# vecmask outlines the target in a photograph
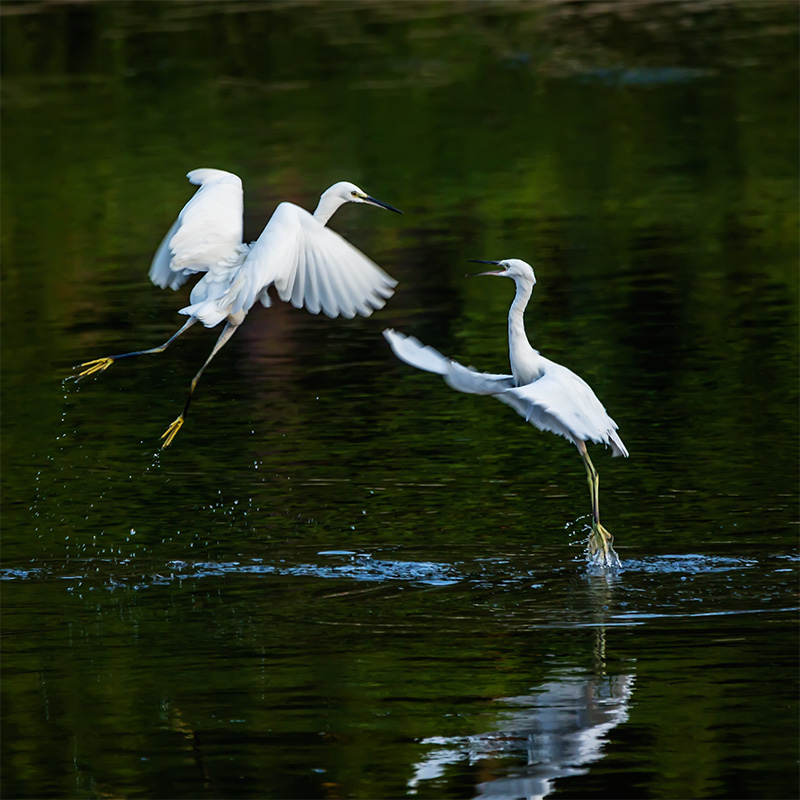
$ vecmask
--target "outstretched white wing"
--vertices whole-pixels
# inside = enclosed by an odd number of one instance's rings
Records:
[[[445,357],[433,348],[424,345],[415,338],[387,328],[383,333],[397,357],[414,367],[442,375],[451,388],[467,393],[491,395],[511,407],[527,421],[539,429],[560,435],[577,445],[578,441],[593,441],[611,446],[613,455],[629,455],[617,432],[617,426],[587,383],[566,367],[543,358],[544,370],[542,377],[527,385],[516,387],[512,376],[477,372]]]
[[[415,337],[406,335],[391,329],[385,329],[383,334],[396,356],[406,363],[417,368],[442,375],[447,383],[452,388],[466,393],[486,395],[496,395],[514,386],[513,376],[509,375],[482,373],[464,366],[457,362],[444,356],[432,347],[424,345]]]
[[[424,345],[415,337],[406,335],[391,329],[384,329],[383,335],[398,358],[408,364],[422,370],[446,376],[451,361],[432,347]]]
[[[316,314],[322,311],[329,317],[343,316],[351,318],[356,314],[368,316],[375,310],[382,308],[393,292],[397,282],[338,234],[324,226],[307,211],[291,203],[284,202],[279,205],[259,238],[255,243],[230,288],[217,302],[218,308],[232,314],[248,310],[258,300],[269,306],[268,288],[274,284],[281,299]]]
[[[242,245],[243,225],[243,194],[241,179],[232,173],[216,169],[200,168],[186,174],[190,182],[201,186],[183,208],[157,250],[148,275],[157,286],[178,289],[192,273],[208,271],[218,264],[228,264],[237,258],[237,249]]]

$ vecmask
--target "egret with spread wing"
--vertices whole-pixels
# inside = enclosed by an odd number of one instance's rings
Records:
[[[243,184],[238,176],[222,170],[202,168],[187,173],[188,180],[200,187],[182,210],[156,252],[148,276],[159,287],[177,289],[194,273],[205,273],[191,291],[190,304],[179,311],[190,318],[168,341],[154,348],[100,358],[80,364],[77,379],[106,370],[117,359],[162,352],[199,319],[208,328],[227,321],[211,353],[193,379],[184,409],[161,437],[166,448],[183,425],[196,385],[206,367],[239,327],[256,301],[270,307],[269,287],[274,285],[280,299],[317,315],[321,310],[329,317],[369,316],[373,311],[382,308],[393,293],[396,281],[339,235],[324,226],[343,203],[363,203],[403,213],[375,199],[350,182],[337,182],[323,193],[313,214],[288,201],[279,204],[256,243],[243,243]]]
[[[592,531],[589,538],[589,552],[593,561],[608,566],[619,565],[619,560],[612,546],[613,538],[599,521],[599,476],[588,454],[586,441],[601,443],[611,447],[613,456],[628,456],[628,452],[617,432],[617,425],[607,412],[589,385],[571,370],[542,356],[529,343],[524,326],[524,311],[531,297],[536,280],[532,266],[519,259],[476,262],[497,265],[499,269],[479,274],[512,278],[516,285],[516,295],[509,311],[509,353],[512,375],[480,373],[448,358],[414,338],[390,329],[384,330],[384,335],[397,357],[414,367],[442,375],[451,388],[467,393],[491,395],[510,406],[535,427],[561,435],[576,446],[584,462],[591,494],[592,514]]]

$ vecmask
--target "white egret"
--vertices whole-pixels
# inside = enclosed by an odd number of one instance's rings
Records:
[[[402,214],[399,210],[375,199],[350,182],[337,182],[323,193],[313,214],[290,202],[280,203],[255,243],[243,243],[243,195],[241,178],[229,172],[201,167],[186,174],[190,182],[201,186],[182,210],[155,253],[148,276],[160,288],[178,289],[192,273],[206,273],[192,289],[189,305],[178,311],[190,318],[169,340],[157,347],[95,359],[79,365],[78,379],[106,370],[117,359],[162,352],[199,319],[208,328],[227,321],[210,355],[193,379],[183,412],[173,421],[162,436],[164,448],[170,444],[184,422],[196,386],[205,368],[240,326],[255,302],[270,306],[269,287],[274,285],[280,299],[317,315],[321,310],[329,317],[369,316],[373,311],[382,308],[393,293],[397,282],[338,234],[325,227],[332,214],[344,203],[365,203]]]
[[[395,355],[403,361],[419,369],[440,374],[451,388],[467,393],[491,395],[510,406],[535,427],[561,435],[576,446],[584,462],[591,494],[592,514],[592,531],[589,538],[589,552],[593,561],[610,566],[619,564],[619,560],[612,546],[613,538],[599,521],[599,476],[588,454],[586,442],[590,441],[610,446],[614,456],[628,456],[628,452],[617,432],[617,425],[607,412],[589,385],[571,370],[544,357],[531,346],[524,329],[524,311],[531,297],[536,280],[532,266],[519,259],[475,262],[497,265],[500,269],[479,274],[512,278],[516,285],[516,294],[508,315],[509,354],[512,375],[481,373],[446,357],[413,337],[388,329],[383,332]]]

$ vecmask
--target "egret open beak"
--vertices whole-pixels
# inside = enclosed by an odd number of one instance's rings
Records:
[[[402,215],[404,213],[398,209],[380,201],[366,194],[361,196],[361,199],[364,203],[376,206]]]
[[[489,271],[470,274],[469,277],[486,276],[504,276],[506,270],[502,269],[502,270]],[[501,262],[492,260],[480,260],[470,259],[469,262],[474,263],[500,265]]]

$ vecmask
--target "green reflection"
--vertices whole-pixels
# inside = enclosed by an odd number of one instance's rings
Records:
[[[42,575],[3,583],[3,793],[10,797],[400,796],[433,748],[425,739],[471,736],[502,728],[503,698],[528,697],[568,669],[596,682],[595,631],[572,627],[629,613],[731,613],[731,618],[668,617],[607,629],[607,675],[636,677],[629,720],[615,728],[589,773],[555,781],[561,796],[795,796],[796,632],[786,622],[797,509],[797,11],[789,3],[686,4],[316,3],[4,3],[2,10],[2,443],[4,566]],[[78,390],[60,385],[73,364],[99,355],[158,344],[176,329],[186,293],[159,292],[146,281],[151,254],[191,190],[182,175],[198,165],[231,169],[245,180],[247,236],[255,237],[280,199],[312,207],[326,185],[347,178],[407,212],[401,221],[343,210],[332,225],[402,281],[392,304],[370,320],[321,320],[282,306],[254,313],[209,371],[175,451],[156,459],[157,436],[180,409],[186,384],[208,354],[215,334],[194,329],[166,354],[119,367]],[[379,333],[396,326],[483,370],[505,370],[508,288],[464,280],[467,259],[511,257],[533,262],[539,282],[526,323],[534,346],[587,378],[617,420],[632,456],[628,464],[592,454],[603,477],[604,508],[624,562],[677,553],[750,558],[755,565],[713,574],[657,574],[632,567],[611,595],[598,597],[579,574],[585,477],[571,450],[485,398],[462,397],[393,361]],[[325,579],[286,571],[332,549],[453,567],[455,584]],[[478,785],[525,769],[525,755],[452,761],[430,787],[436,797],[473,796]],[[170,579],[169,561],[238,561],[284,571]]]

